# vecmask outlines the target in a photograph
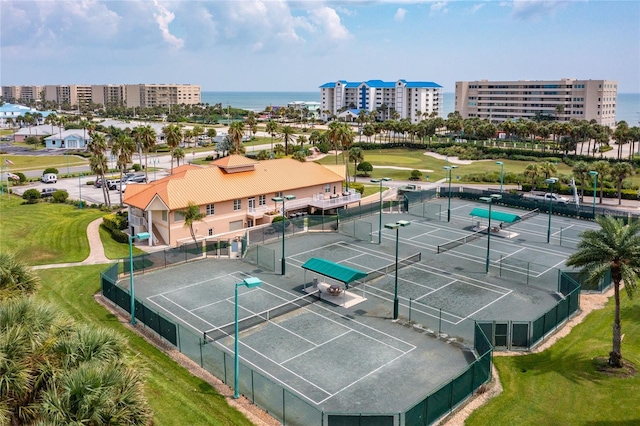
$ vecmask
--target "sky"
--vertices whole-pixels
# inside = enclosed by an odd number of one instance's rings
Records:
[[[478,80],[538,80],[568,78],[617,80],[619,93],[640,93],[640,1],[575,0],[457,1],[397,0],[306,1],[264,0],[205,1],[159,0],[124,1],[72,0],[18,1],[0,0],[0,85],[180,83],[200,85],[203,91],[317,91],[320,85],[338,80],[432,81],[441,85],[446,93],[455,91],[455,81]]]

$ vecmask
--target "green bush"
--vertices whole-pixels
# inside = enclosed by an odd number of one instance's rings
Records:
[[[420,171],[415,169],[411,171],[409,180],[420,180],[422,175]]]
[[[329,143],[325,142],[321,142],[316,145],[316,146],[323,154],[327,154],[330,148],[330,147]]]
[[[364,193],[364,186],[362,183],[356,182],[354,182],[349,184],[350,188],[353,189],[359,193],[362,194]]]
[[[103,217],[103,224],[105,228],[112,232],[121,230],[126,229],[128,224],[127,222],[127,218],[121,214],[117,213],[108,214]]]
[[[112,232],[111,230],[111,235],[114,240],[120,243],[127,243],[129,242],[129,238],[128,234],[126,234],[119,230],[113,230]]]
[[[68,192],[63,190],[58,190],[52,195],[53,202],[58,203],[65,203],[67,199],[69,196]]]
[[[32,204],[36,203],[40,200],[41,196],[40,192],[36,189],[29,189],[24,192],[22,197],[28,204]]]
[[[134,172],[140,172],[142,170],[142,166],[139,164],[135,163],[132,165],[132,169],[136,171]]]
[[[19,172],[14,173],[19,177],[19,182],[21,183],[25,183],[27,180],[27,178],[23,173]]]
[[[50,173],[57,174],[55,175],[59,174],[59,172],[57,168],[53,167],[48,167],[43,171],[43,175]]]
[[[371,171],[373,171],[373,166],[368,162],[364,161],[360,163],[359,163],[357,167],[357,171],[365,172],[363,174],[363,175],[368,177],[369,176]]]

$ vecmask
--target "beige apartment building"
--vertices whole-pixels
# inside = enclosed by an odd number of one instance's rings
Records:
[[[605,80],[581,80],[566,78],[558,80],[491,81],[487,80],[469,81],[458,81],[455,85],[455,110],[459,112],[463,118],[475,118],[488,119],[496,124],[510,119],[532,119],[538,115],[548,116],[559,121],[569,121],[574,118],[580,120],[595,120],[598,124],[614,127],[616,123],[617,81]]]
[[[86,106],[90,104],[111,105],[122,105],[130,108],[135,107],[146,107],[167,106],[183,104],[199,104],[201,100],[201,89],[199,85],[181,84],[129,84],[125,85],[56,85],[34,86],[2,86],[2,96],[5,101],[14,100],[42,100],[51,101],[61,104],[67,103],[73,107]]]

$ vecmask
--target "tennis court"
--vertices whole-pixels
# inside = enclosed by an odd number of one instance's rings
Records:
[[[301,290],[304,273],[291,262],[292,273],[285,276],[229,269],[244,264],[236,261],[206,260],[188,265],[182,265],[136,277],[136,296],[168,317],[190,328],[195,333],[205,336],[206,345],[216,345],[232,353],[234,345],[235,286],[251,274],[261,278],[262,286],[250,289],[239,285],[239,313],[240,343],[239,352],[242,363],[273,379],[324,411],[351,412],[354,408],[366,412],[399,412],[406,408],[408,401],[419,400],[430,387],[436,387],[468,366],[476,358],[461,345],[451,345],[391,322],[387,318],[367,315],[356,316],[344,308],[317,298],[315,294],[305,295]],[[424,362],[428,355],[429,365]]]

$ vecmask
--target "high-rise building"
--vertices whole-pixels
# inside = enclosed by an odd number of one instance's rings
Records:
[[[547,80],[495,81],[482,80],[476,81],[457,81],[455,87],[455,110],[459,112],[463,118],[477,118],[488,119],[492,122],[497,123],[508,120],[525,119],[533,119],[541,116],[560,121],[569,121],[574,118],[580,120],[595,121],[599,124],[611,127],[615,126],[617,94],[617,82],[609,80],[581,80],[566,78],[559,80]]]
[[[43,86],[2,86],[2,98],[6,101],[36,101],[41,100],[41,93],[43,90]]]
[[[408,118],[412,123],[416,123],[433,113],[440,115],[442,111],[442,86],[432,82],[409,82],[401,79],[395,82],[386,82],[379,80],[372,80],[361,82],[349,82],[340,80],[320,85],[321,103],[321,109],[320,114],[323,119],[338,115],[347,110],[364,110],[368,112],[379,111],[378,118],[382,120],[397,118]]]

